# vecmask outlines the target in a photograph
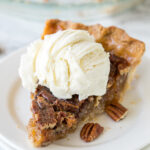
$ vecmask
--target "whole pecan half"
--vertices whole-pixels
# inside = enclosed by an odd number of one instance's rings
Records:
[[[106,106],[105,111],[108,115],[109,116],[115,121],[118,121],[122,119],[126,116],[128,111],[124,106],[117,102],[112,102],[112,103]]]
[[[97,138],[103,131],[105,129],[102,127],[97,123],[88,123],[84,125],[80,133],[80,135],[81,139],[85,141],[86,142],[90,142]]]

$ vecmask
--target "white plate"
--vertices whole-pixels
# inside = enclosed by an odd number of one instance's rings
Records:
[[[90,143],[85,143],[79,138],[80,126],[75,133],[71,134],[66,138],[58,141],[45,148],[42,148],[42,150],[46,150],[51,149],[55,150],[59,148],[62,150],[77,150],[81,149],[92,150],[99,150],[97,149],[106,150],[132,150],[141,148],[150,142],[150,90],[150,72],[149,68],[150,64],[150,58],[144,56],[141,64],[138,69],[137,73],[139,77],[132,83],[131,88],[125,95],[123,103],[129,110],[128,116],[123,120],[118,123],[114,122],[108,117],[104,114],[98,117],[95,121],[100,123],[101,125],[105,127],[104,133],[96,140]],[[29,110],[30,104],[29,92],[23,89],[20,82],[18,74],[18,68],[21,54],[25,51],[25,47],[23,49],[16,52],[1,61],[0,62],[0,140],[11,149],[26,150],[31,150],[35,149],[28,140],[26,126],[31,115]]]

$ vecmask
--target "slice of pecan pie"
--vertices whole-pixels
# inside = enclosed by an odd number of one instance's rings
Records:
[[[90,96],[86,99],[79,101],[78,96],[79,95],[75,95],[70,99],[65,100],[54,97],[50,90],[46,87],[39,85],[36,90],[35,93],[31,93],[32,104],[31,105],[32,117],[29,122],[28,127],[29,138],[30,138],[35,146],[45,146],[58,139],[65,137],[69,133],[73,132],[81,121],[86,118],[103,112],[105,108],[105,106],[113,101],[120,101],[130,82],[133,77],[134,72],[136,67],[140,62],[145,49],[144,43],[131,37],[123,30],[113,26],[106,28],[99,24],[95,25],[87,26],[79,23],[75,23],[67,21],[55,20],[48,20],[42,36],[43,40],[45,35],[55,33],[59,30],[74,29],[87,30],[90,34],[94,36],[96,42],[100,43],[104,46],[105,51],[110,52],[110,68],[109,79],[107,85],[107,91],[105,95],[101,96]]]

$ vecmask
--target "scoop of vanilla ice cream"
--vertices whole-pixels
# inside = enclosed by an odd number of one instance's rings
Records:
[[[96,43],[94,39],[87,31],[79,30],[74,30],[68,29],[70,30],[60,31],[54,34],[45,36],[45,40],[38,40],[31,44],[28,48],[27,53],[22,56],[19,71],[20,76],[22,80],[23,86],[32,92],[34,92],[38,84],[48,87],[55,97],[62,99],[68,99],[72,97],[72,95],[77,94],[79,95],[79,100],[85,99],[89,96],[93,95],[97,96],[101,96],[105,94],[110,69],[110,65],[109,54],[104,51],[104,49],[100,43]]]

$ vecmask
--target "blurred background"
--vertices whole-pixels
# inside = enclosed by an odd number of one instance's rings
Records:
[[[139,38],[147,43],[150,32],[149,28],[150,26],[150,0],[0,0],[0,58],[17,49],[26,45],[30,42],[40,37],[46,20],[52,18],[57,18],[65,20],[69,20],[86,23],[87,24],[99,23],[105,25],[105,26],[114,25],[124,28],[128,33],[137,38]]]
[[[47,19],[53,18],[57,18],[65,20],[70,20],[84,23],[88,24],[99,23],[105,25],[103,26],[115,25],[125,29],[126,31],[134,37],[138,38],[148,43],[150,32],[149,28],[150,26],[150,0],[0,0],[0,58],[17,49],[23,47],[34,40],[41,37],[40,36],[43,30],[44,24]]]
[[[141,40],[145,42],[147,50],[150,48],[150,43],[149,39],[150,35],[150,0],[0,0],[0,59],[5,57],[12,52],[13,52],[20,48],[24,47],[34,40],[40,38],[46,20],[52,18],[57,18],[65,20],[70,20],[76,22],[80,22],[84,23],[89,24],[99,23],[105,26],[115,25],[124,29],[132,36]],[[144,149],[146,150],[150,150],[149,146]],[[147,55],[147,52],[144,54]]]

